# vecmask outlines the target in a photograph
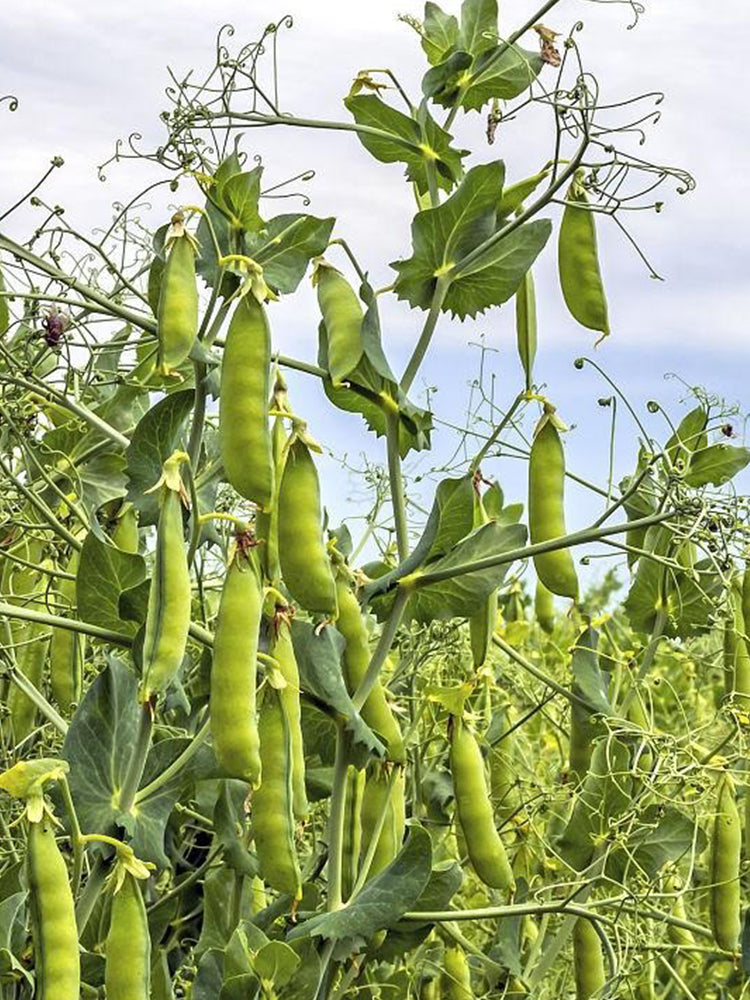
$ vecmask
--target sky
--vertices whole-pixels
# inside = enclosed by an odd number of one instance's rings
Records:
[[[600,250],[613,335],[594,351],[594,337],[568,317],[559,291],[553,237],[536,266],[540,324],[536,377],[571,428],[566,441],[569,468],[601,484],[607,480],[611,410],[597,404],[611,390],[590,368],[578,373],[571,363],[580,353],[594,358],[625,393],[651,432],[664,440],[664,419],[646,414],[646,400],[658,399],[677,422],[690,386],[700,385],[744,409],[750,348],[745,328],[750,305],[747,243],[750,226],[750,151],[743,126],[750,73],[747,61],[727,44],[727,28],[740,40],[749,17],[743,0],[724,0],[721,18],[707,16],[704,2],[648,0],[635,28],[629,4],[563,0],[543,20],[564,34],[580,19],[577,39],[587,69],[597,76],[605,104],[648,92],[664,92],[664,101],[645,100],[643,111],[659,110],[659,121],[646,129],[644,145],[635,134],[623,143],[633,156],[686,169],[696,178],[696,190],[681,196],[669,182],[659,191],[663,212],[629,213],[627,227],[663,281],[653,279],[616,224],[599,219]],[[99,181],[95,167],[110,156],[116,139],[138,131],[146,149],[159,143],[167,64],[177,73],[210,66],[217,29],[226,21],[236,27],[229,46],[254,39],[263,25],[289,12],[295,24],[278,32],[281,107],[299,116],[347,120],[341,101],[359,69],[388,66],[414,96],[424,68],[416,35],[396,18],[399,13],[422,14],[410,1],[377,3],[291,0],[281,8],[263,1],[111,0],[105,4],[88,0],[8,0],[0,11],[0,94],[13,93],[21,104],[13,115],[0,106],[0,206],[12,203],[58,154],[66,161],[44,190],[47,201],[65,205],[68,218],[86,233],[110,219],[112,203],[126,199],[155,176],[150,166],[131,162],[108,167],[106,183]],[[387,262],[410,255],[409,225],[414,206],[399,166],[375,163],[352,134],[278,129],[246,134],[244,149],[262,155],[269,185],[311,168],[316,176],[303,185],[313,215],[338,217],[335,232],[349,241],[379,287],[393,280]],[[413,388],[418,403],[428,388],[437,416],[460,424],[479,365],[481,338],[488,349],[485,364],[499,406],[507,405],[521,386],[513,339],[513,312],[509,306],[468,324],[441,319],[430,355]],[[502,157],[512,180],[536,171],[549,156],[549,128],[538,111],[502,127],[492,148],[483,140],[484,118],[474,113],[459,121],[456,141],[477,150],[470,164]],[[354,466],[383,460],[383,446],[366,435],[358,419],[330,411],[318,386],[301,375],[290,379],[295,408],[307,414],[314,434],[336,455]],[[276,308],[272,318],[276,345],[284,353],[315,361],[317,308],[307,280],[297,296]],[[395,372],[402,371],[421,327],[422,315],[388,296],[383,301],[384,341]],[[333,521],[353,510],[354,485],[329,458],[323,467]],[[614,468],[616,480],[631,469],[637,450],[636,430],[619,407]],[[485,474],[500,481],[510,499],[524,499],[525,467],[503,457],[485,466]],[[568,528],[582,528],[599,509],[589,495],[575,488],[568,493]],[[508,0],[501,6],[501,33],[523,23],[538,5],[522,0]],[[175,206],[175,195],[159,195],[143,211],[144,220],[158,226]],[[441,425],[434,434],[437,462],[450,456],[456,439]],[[31,211],[15,215],[6,226],[11,235],[24,238],[35,217]],[[407,474],[426,474],[434,460],[421,456],[407,461]],[[292,210],[294,202],[275,202],[267,214]]]

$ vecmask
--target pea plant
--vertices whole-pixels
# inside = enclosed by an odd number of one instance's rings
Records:
[[[628,435],[630,474],[616,482],[611,445],[592,457],[593,481],[565,467],[565,418],[534,371],[538,332],[533,267],[542,253],[556,255],[562,299],[587,339],[611,333],[595,230],[614,224],[650,269],[628,221],[660,206],[655,189],[690,190],[691,176],[628,151],[654,121],[656,96],[605,100],[583,61],[580,22],[566,33],[555,0],[513,30],[499,25],[495,0],[464,0],[459,14],[427,2],[423,19],[401,18],[426,62],[420,93],[408,94],[395,69],[353,69],[340,120],[301,119],[280,103],[277,58],[290,18],[268,26],[259,40],[233,50],[223,29],[209,72],[172,75],[159,148],[120,143],[102,173],[129,161],[156,176],[91,237],[42,196],[48,173],[0,217],[0,657],[4,695],[0,724],[0,1000],[432,998],[710,998],[747,996],[740,901],[750,847],[750,796],[746,790],[750,697],[748,503],[731,482],[750,461],[732,407],[699,389],[680,415],[634,401],[606,374],[606,341],[594,359],[571,357],[570,377],[604,384],[613,440]],[[392,263],[393,283],[373,288],[367,251],[347,243],[345,222],[300,211],[273,212],[309,175],[269,184],[246,148],[255,129],[344,131],[412,190],[411,255]],[[424,360],[449,324],[501,309],[515,316],[518,390],[501,399],[489,386],[487,353],[463,429],[449,430],[418,388]],[[338,415],[331,453],[340,457],[352,425],[365,426],[383,457],[357,474],[362,507],[340,526],[328,519],[306,386],[318,383]],[[317,296],[308,361],[279,354],[274,335],[276,304],[310,280]],[[511,177],[493,148],[517,142],[516,120],[548,130],[549,156],[530,177]],[[404,372],[394,374],[380,304],[402,302],[415,333]],[[592,495],[593,522],[571,533],[564,494],[571,481]],[[509,459],[528,465],[528,495],[516,503],[500,485]],[[432,446],[457,434],[454,456],[425,470]],[[7,234],[19,211],[39,214],[28,240]],[[611,565],[596,577],[579,567],[605,557]],[[459,124],[481,163],[452,136]]]

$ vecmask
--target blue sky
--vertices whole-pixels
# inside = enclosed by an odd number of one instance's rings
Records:
[[[563,0],[544,21],[564,33],[580,18],[586,27],[577,35],[587,67],[598,76],[607,101],[655,90],[666,92],[660,119],[641,147],[634,138],[627,148],[647,159],[686,168],[697,178],[697,190],[683,197],[665,185],[663,213],[638,215],[632,230],[664,282],[653,281],[614,225],[599,225],[602,262],[610,304],[612,337],[593,352],[593,337],[566,314],[557,285],[553,240],[536,268],[541,325],[537,375],[573,430],[566,438],[570,468],[598,482],[606,481],[610,411],[597,406],[597,398],[609,392],[592,370],[576,372],[571,363],[579,353],[594,355],[658,434],[660,419],[645,415],[645,401],[655,397],[679,420],[686,385],[698,384],[744,407],[749,346],[745,330],[750,294],[747,278],[750,154],[743,125],[750,72],[740,49],[749,14],[741,0],[724,0],[720,18],[708,16],[700,0],[669,4],[650,1],[635,30],[627,4]],[[109,156],[115,139],[137,129],[146,136],[145,146],[158,144],[166,63],[179,71],[209,65],[216,28],[227,20],[236,24],[236,39],[251,40],[275,14],[292,13],[296,25],[280,37],[282,106],[300,116],[347,118],[341,102],[353,76],[363,67],[390,66],[414,95],[423,69],[417,38],[395,15],[422,12],[409,4],[293,0],[282,8],[259,2],[168,0],[97,3],[92,0],[28,0],[5,4],[0,16],[0,93],[13,92],[22,102],[16,114],[0,113],[3,142],[0,177],[3,202],[11,202],[57,153],[67,161],[46,190],[48,201],[65,204],[71,220],[85,232],[111,216],[111,204],[146,184],[153,174],[140,164],[111,167],[105,185],[96,178],[95,166]],[[398,168],[373,162],[352,135],[274,130],[248,134],[245,149],[263,154],[269,179],[279,180],[311,167],[317,175],[306,187],[314,214],[338,216],[336,232],[349,240],[378,285],[393,280],[387,262],[409,254],[410,195]],[[521,384],[514,350],[512,309],[506,307],[468,325],[441,320],[429,360],[414,385],[417,395],[430,385],[437,414],[452,422],[460,421],[478,364],[480,336],[489,348],[497,402],[510,401]],[[513,179],[535,171],[548,156],[547,134],[539,116],[502,128],[491,150],[483,142],[484,118],[472,114],[458,129],[458,139],[479,151],[473,162],[502,156]],[[382,461],[382,448],[364,433],[358,419],[328,411],[318,387],[297,377],[291,382],[296,408],[307,412],[314,433],[338,455]],[[285,353],[315,360],[317,311],[308,285],[271,315],[278,346]],[[390,299],[383,307],[386,346],[396,371],[401,371],[420,329],[421,315]],[[325,465],[326,499],[335,519],[352,511],[350,486],[333,464]],[[517,461],[498,460],[485,468],[514,499],[524,496],[525,467]],[[631,425],[622,417],[616,455],[616,479],[631,468],[637,447]],[[525,0],[508,0],[502,6],[501,30],[511,30],[536,8]],[[584,527],[593,510],[589,497],[570,491],[569,527]],[[144,219],[158,226],[174,203],[166,196],[144,211]],[[15,236],[25,235],[35,216],[24,212],[7,227]],[[442,430],[435,437],[437,456],[450,454],[454,440]],[[413,469],[429,468],[420,458]]]

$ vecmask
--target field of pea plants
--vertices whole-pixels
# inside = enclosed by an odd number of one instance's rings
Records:
[[[629,435],[630,475],[593,482],[566,465],[567,426],[551,385],[535,376],[537,344],[554,333],[537,324],[536,261],[545,256],[556,264],[560,295],[581,336],[567,367],[605,375],[610,322],[605,288],[619,279],[600,264],[596,232],[619,221],[624,204],[648,212],[692,186],[692,177],[628,153],[639,107],[603,108],[581,52],[579,25],[559,27],[555,0],[519,24],[493,0],[468,0],[399,19],[425,69],[419,92],[409,93],[396,67],[355,71],[336,120],[296,117],[277,97],[277,43],[291,19],[271,23],[252,42],[220,31],[211,67],[170,77],[161,145],[151,151],[121,143],[107,169],[144,158],[157,176],[92,231],[78,232],[44,196],[45,174],[0,219],[0,1000],[683,1000],[748,997],[750,931],[743,929],[750,849],[750,591],[749,504],[732,483],[749,462],[740,416],[698,389],[672,414],[609,383],[602,405]],[[373,287],[371,249],[347,240],[346,217],[317,217],[313,200],[277,200],[285,185],[266,182],[252,142],[257,130],[283,132],[288,142],[336,131],[407,185],[412,211],[402,219],[406,255],[390,264],[391,284]],[[447,465],[440,407],[420,389],[425,359],[444,351],[448,328],[501,309],[515,318],[515,355],[488,418],[464,428],[462,457]],[[359,473],[357,510],[340,525],[327,514],[340,482],[320,474],[322,460],[344,454],[352,427],[367,429],[378,461]],[[529,177],[505,171],[506,125],[533,108],[549,139],[548,156]],[[274,328],[281,301],[312,285],[302,320],[310,334],[304,357],[281,354]],[[382,303],[401,308],[413,333],[407,365],[397,372]],[[572,533],[565,524],[568,485],[589,491],[592,522]],[[338,432],[322,441],[304,387],[323,387]],[[526,467],[523,502],[503,493],[503,458]],[[33,208],[36,221],[24,240],[10,224]],[[145,202],[165,206],[157,228],[143,220]],[[386,56],[373,50],[355,57],[379,67]],[[596,467],[606,470],[609,441],[602,439]]]

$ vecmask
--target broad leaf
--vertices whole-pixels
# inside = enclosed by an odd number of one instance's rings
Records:
[[[288,294],[294,292],[303,278],[311,259],[322,254],[327,247],[335,220],[331,218],[319,218],[304,214],[284,214],[271,219],[259,234],[245,234],[245,252],[263,266],[265,280],[273,289],[282,294]]]
[[[97,626],[132,635],[138,630],[132,619],[124,618],[120,612],[120,599],[122,594],[140,584],[146,578],[146,563],[142,556],[122,551],[101,538],[98,534],[91,530],[84,541],[80,556],[80,560],[76,583],[76,595],[77,611],[81,620]]]
[[[445,13],[438,4],[431,2],[426,2],[422,31],[422,47],[430,64],[435,65],[441,62],[458,41],[459,33],[459,25],[456,17]]]
[[[722,443],[718,443],[701,449],[693,454],[684,480],[688,485],[696,488],[711,484],[718,487],[728,482],[750,463],[750,450],[744,447],[737,447]]]
[[[692,852],[695,841],[695,854],[701,854],[707,846],[707,836],[688,815],[671,806],[651,805],[644,810],[640,817],[640,829],[630,835],[626,850],[613,852],[608,858],[607,874],[619,882],[623,882],[634,874],[642,875],[653,880],[667,863],[675,863]]]

